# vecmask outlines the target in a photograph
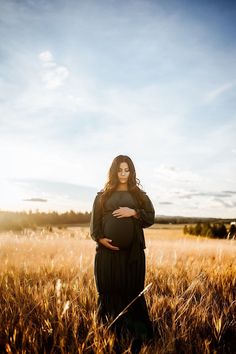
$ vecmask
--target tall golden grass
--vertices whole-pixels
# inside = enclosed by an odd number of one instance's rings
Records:
[[[93,261],[95,250],[95,243],[88,238],[88,227],[50,232],[45,230],[27,231],[23,233],[5,233],[0,235],[0,352],[15,353],[112,353],[115,337],[104,327],[99,327],[96,321],[96,305],[97,297],[93,274]],[[146,251],[147,261],[146,284],[152,282],[152,286],[146,296],[147,303],[154,328],[155,338],[153,342],[142,347],[142,353],[236,353],[236,241],[204,239],[182,235],[181,229],[157,229],[153,227],[145,231],[147,247]],[[124,341],[123,345],[124,353],[130,353],[130,343]]]

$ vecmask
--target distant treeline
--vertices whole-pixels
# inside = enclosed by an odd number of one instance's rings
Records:
[[[234,219],[230,219],[202,217],[195,217],[175,216],[171,216],[159,215],[155,217],[155,222],[161,224],[189,224],[204,223],[202,224],[210,223],[214,223],[212,224],[219,223],[224,223],[228,224],[231,222],[236,220]]]
[[[234,224],[230,225],[228,231],[224,223],[218,223],[214,224],[206,223],[205,224],[201,223],[197,223],[196,225],[188,225],[190,226],[185,225],[183,229],[184,234],[188,234],[192,235],[208,237],[213,238],[223,238],[221,239],[227,238],[234,239],[236,234],[236,228]]]
[[[22,230],[26,228],[35,228],[39,226],[53,226],[74,225],[78,224],[89,223],[91,215],[91,213],[85,212],[86,213],[79,212],[75,212],[71,210],[71,211],[60,214],[54,211],[49,213],[43,212],[31,212],[33,211],[25,212],[8,212],[0,211],[0,230],[4,231],[5,230],[9,230],[18,231]]]
[[[40,212],[38,211],[34,212],[30,211],[26,212],[20,212],[0,211],[0,231],[11,230],[18,231],[27,228],[32,228],[50,226],[60,226],[84,224],[89,224],[91,216],[91,212],[76,212],[72,210],[64,213],[52,212]],[[184,230],[186,233],[212,237],[216,237],[217,231],[215,231],[216,226],[206,226],[206,225],[226,223],[231,223],[232,219],[201,218],[197,217],[169,216],[159,215],[155,217],[155,223],[162,224],[189,224],[189,228]],[[219,235],[223,235],[223,230],[221,230]],[[191,224],[196,224],[196,227],[191,226]]]

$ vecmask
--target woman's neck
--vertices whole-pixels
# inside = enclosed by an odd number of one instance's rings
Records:
[[[115,189],[118,191],[128,191],[128,185],[126,184],[120,184],[122,185],[117,185],[119,186]]]

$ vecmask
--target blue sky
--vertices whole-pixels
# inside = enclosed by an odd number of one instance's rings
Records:
[[[0,0],[0,153],[1,165],[0,178],[0,210],[90,210],[95,193],[103,187],[111,161],[119,154],[128,154],[133,160],[141,183],[154,203],[156,214],[198,216],[236,217],[236,40],[236,4],[232,1],[116,1],[81,1],[77,0],[51,1],[32,0],[24,1]]]

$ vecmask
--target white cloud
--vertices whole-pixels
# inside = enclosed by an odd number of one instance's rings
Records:
[[[61,66],[56,66],[56,67],[49,70],[44,70],[41,76],[42,77],[42,81],[45,85],[46,88],[50,89],[54,89],[60,87],[58,86],[62,86],[64,82],[67,78],[69,74],[69,70],[65,67]]]
[[[52,90],[62,86],[69,75],[69,71],[67,67],[59,65],[55,62],[52,53],[49,51],[45,51],[40,53],[38,57],[42,63],[41,79],[46,88]]]
[[[235,83],[231,83],[226,83],[207,93],[205,97],[205,100],[208,102],[210,102],[214,100],[220,96],[221,95],[233,88],[235,85]]]
[[[52,62],[53,60],[53,56],[51,52],[49,51],[44,51],[43,53],[42,51],[39,55],[39,59],[43,62]]]
[[[184,183],[191,184],[197,182],[197,183],[201,182],[205,179],[201,176],[191,171],[185,170],[183,170],[174,166],[167,166],[163,164],[154,170],[155,176],[156,174],[157,179],[161,179],[161,180],[179,183]]]

